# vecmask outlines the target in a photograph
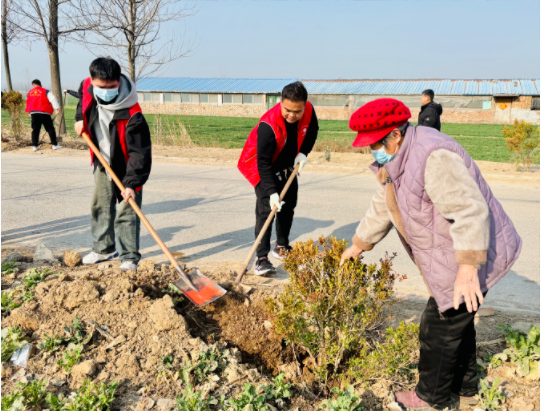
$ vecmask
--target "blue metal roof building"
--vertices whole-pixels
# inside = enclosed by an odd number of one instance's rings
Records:
[[[528,95],[537,96],[541,93],[539,79],[427,79],[411,80],[366,80],[302,80],[310,94],[345,94],[376,95],[420,95],[424,89],[433,89],[436,95],[495,96],[509,96]],[[295,78],[275,79],[259,79],[209,78],[161,77],[144,77],[137,82],[138,91],[201,93],[258,93],[263,94],[280,93],[285,85],[300,80]]]

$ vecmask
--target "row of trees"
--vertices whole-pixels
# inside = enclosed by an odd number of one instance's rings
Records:
[[[72,41],[83,45],[95,55],[110,55],[116,58],[133,81],[145,75],[155,74],[171,62],[194,52],[195,46],[193,41],[186,43],[184,33],[167,39],[160,38],[160,29],[162,24],[169,21],[179,21],[194,14],[196,10],[195,4],[189,4],[182,0],[2,0],[1,35],[8,92],[12,90],[12,85],[8,46],[24,42],[45,41],[49,55],[51,82],[51,90],[62,105],[59,51],[66,41]],[[61,129],[65,130],[65,124],[60,124]]]

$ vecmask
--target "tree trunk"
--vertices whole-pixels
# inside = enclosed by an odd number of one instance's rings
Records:
[[[12,85],[10,69],[9,63],[8,46],[7,42],[4,36],[2,36],[2,43],[3,51],[4,63],[6,78],[7,87],[8,91],[12,91]]]
[[[129,71],[129,75],[131,79],[135,84],[136,81],[136,66],[135,41],[135,37],[136,19],[137,17],[135,0],[130,0],[130,30],[128,34],[128,53]]]
[[[4,64],[8,91],[12,91],[12,85],[10,69],[9,62],[8,48],[7,27],[7,23],[8,5],[6,0],[2,0],[2,10],[1,31],[2,43],[4,59]]]
[[[50,1],[49,27],[50,29],[48,43],[48,47],[50,62],[51,85],[52,91],[59,103],[61,112],[63,111],[62,90],[61,85],[58,40],[59,35],[58,24],[58,0]],[[59,135],[65,134],[66,130],[64,116],[56,115],[55,124],[59,125]]]

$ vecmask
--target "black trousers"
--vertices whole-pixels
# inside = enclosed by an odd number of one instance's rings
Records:
[[[285,202],[280,211],[276,213],[276,226],[277,244],[283,246],[289,245],[289,236],[292,225],[295,208],[297,204],[298,190],[298,183],[295,177],[283,200]],[[256,199],[256,214],[255,237],[257,238],[265,223],[271,211],[269,194],[261,188],[261,183],[255,187]],[[270,246],[272,230],[272,222],[271,222],[257,250],[257,257],[267,256],[270,251]],[[286,183],[290,173],[281,172],[279,177],[275,176],[276,184],[280,194]]]
[[[32,142],[33,146],[38,146],[39,142],[39,136],[41,129],[42,124],[49,135],[50,139],[52,145],[57,145],[57,140],[55,128],[50,115],[48,114],[41,114],[37,113],[35,114],[31,114]]]
[[[419,339],[421,344],[419,367],[419,381],[415,391],[420,398],[436,409],[452,408],[451,393],[461,396],[470,397],[475,396],[478,392],[478,382],[476,358],[476,332],[474,324],[474,317],[476,312],[468,313],[465,303],[460,305],[458,311],[453,308],[440,314],[435,300],[431,296],[421,318]]]

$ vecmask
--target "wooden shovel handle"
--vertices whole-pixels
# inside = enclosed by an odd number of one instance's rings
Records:
[[[140,209],[133,198],[129,198],[128,202],[139,217],[158,245],[174,267],[178,266],[179,264],[175,258],[171,253]],[[94,154],[99,160],[107,172],[121,191],[121,192],[125,192],[125,187],[102,156],[98,148],[96,147],[87,133],[83,131],[82,136],[92,150]]]
[[[247,268],[261,241],[272,221],[277,211],[277,207],[274,206],[258,236],[247,257],[244,262],[242,271],[239,274],[236,279],[237,284],[241,282],[243,278],[247,271]],[[293,181],[296,177],[300,166],[300,164],[297,164],[287,181],[280,195],[280,202],[282,201],[289,188]]]

